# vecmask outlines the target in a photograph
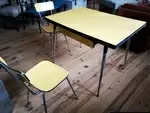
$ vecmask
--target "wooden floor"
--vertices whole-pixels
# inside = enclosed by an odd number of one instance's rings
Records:
[[[115,50],[109,49],[106,63],[100,94],[100,98],[95,96],[97,89],[99,76],[99,72],[102,55],[103,45],[98,45],[93,49],[90,48],[84,45],[83,44],[81,49],[78,42],[68,37],[69,44],[72,52],[70,54],[65,41],[63,35],[59,34],[58,46],[56,49],[56,64],[60,65],[70,72],[69,78],[79,98],[79,100],[74,99],[74,96],[71,90],[66,81],[65,81],[52,91],[46,94],[47,99],[48,113],[53,113],[108,113],[111,111],[150,111],[150,50],[142,54],[136,54],[130,51],[128,59],[127,66],[124,70],[119,69],[119,64],[123,63],[125,50],[123,49],[119,49]],[[49,35],[43,36],[45,35],[39,33],[37,25],[32,26],[28,26],[26,31],[21,30],[20,32],[13,30],[6,30],[0,29],[0,54],[7,62],[11,66],[15,68],[25,72],[39,62],[43,60],[51,60],[50,56],[51,51],[49,39],[50,39]],[[41,95],[37,96],[30,95],[31,105],[27,108],[25,107],[26,97],[26,89],[21,85],[11,78],[11,76],[4,72],[5,71],[0,70],[0,77],[4,82],[7,89],[14,105],[14,113],[44,113],[42,102]],[[42,42],[44,38],[45,44],[45,48],[42,47]]]

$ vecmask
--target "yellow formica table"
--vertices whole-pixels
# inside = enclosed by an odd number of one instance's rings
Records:
[[[128,50],[129,52],[130,41],[131,37],[144,27],[145,27],[146,23],[147,22],[127,18],[109,14],[90,9],[86,8],[78,8],[67,11],[48,16],[45,17],[48,21],[52,23],[54,28],[54,34],[55,32],[56,27],[59,27],[59,31],[87,45],[91,47],[93,47],[98,43],[104,45],[103,56],[101,65],[99,82],[97,96],[99,96],[99,92],[105,63],[106,56],[108,48],[112,48],[113,49],[117,48],[123,44],[123,43],[127,42],[127,46],[126,51],[125,58],[123,66],[125,66],[127,58]],[[53,59],[55,54],[54,49],[54,45],[55,45],[53,41],[53,44]],[[53,40],[54,41],[55,41],[55,35],[53,35]]]

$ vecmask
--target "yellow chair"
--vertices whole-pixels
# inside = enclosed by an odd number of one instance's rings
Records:
[[[0,57],[0,61],[6,65],[8,64],[1,58],[3,57]]]
[[[55,50],[55,39],[54,39],[53,38],[52,35],[54,31],[53,25],[48,23],[49,24],[45,23],[44,18],[42,18],[41,13],[41,12],[50,11],[51,15],[52,13],[52,12],[54,9],[54,3],[52,1],[48,1],[48,2],[35,3],[35,5],[34,6],[39,15],[41,21],[43,25],[42,27],[41,27],[44,32],[50,34],[51,38],[52,36],[51,40],[52,43],[51,46],[54,52]],[[65,38],[69,51],[70,53],[70,49],[66,35],[63,34]],[[57,42],[58,44],[58,40],[57,33],[59,32],[59,28],[57,26],[56,31],[56,37],[55,35]],[[53,39],[54,40],[54,41],[53,43]],[[53,47],[54,44],[54,49]],[[44,44],[43,45],[44,47]]]
[[[19,71],[12,68],[8,66],[6,62],[0,57],[0,67],[4,69],[18,81],[22,83],[26,86],[28,90],[27,95],[27,107],[30,104],[29,99],[29,93],[30,91],[33,95],[37,95],[41,93],[42,93],[43,102],[45,113],[47,113],[47,109],[45,96],[45,92],[48,92],[52,90],[57,86],[63,81],[66,79],[68,82],[71,88],[77,99],[79,99],[78,98],[68,78],[69,73],[66,70],[59,66],[55,64],[48,61],[43,61],[39,63],[25,73]],[[33,88],[37,89],[35,90],[37,91],[33,91]]]

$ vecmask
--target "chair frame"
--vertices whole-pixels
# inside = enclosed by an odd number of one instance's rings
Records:
[[[18,0],[19,3],[21,8],[22,14],[22,18],[24,31],[26,28],[25,21],[25,17],[28,18],[26,17],[32,18],[32,23],[33,25],[35,21],[34,18],[38,19],[37,20],[38,25],[40,33],[41,33],[40,20],[38,16],[33,14],[25,14],[27,13],[23,11],[23,7],[25,6],[26,7],[27,6],[27,2],[22,2],[22,0]],[[29,0],[31,1],[30,4],[31,2],[30,6],[31,4],[31,8],[34,8],[34,5],[33,0]],[[40,2],[40,0],[37,0],[37,2]]]
[[[31,84],[29,79],[28,78],[25,74],[25,73],[22,72],[12,68],[0,61],[0,68],[2,68],[12,76],[16,80],[24,85],[27,89],[27,101],[26,106],[27,108],[30,103],[29,99],[29,95],[30,93],[34,95],[38,95],[38,94],[42,93],[42,96],[44,108],[45,113],[47,113],[47,109],[46,100],[45,94],[46,92],[50,92],[51,91],[55,88],[66,79],[74,94],[77,100],[78,98],[68,78],[68,76],[58,84],[52,89],[48,91],[43,91],[35,87]],[[11,71],[15,72],[17,74],[13,74]],[[33,91],[33,89],[34,88],[38,91]]]
[[[57,33],[60,31],[56,31],[56,33],[51,32],[47,32],[43,29],[42,28],[43,31],[50,34],[51,38],[51,43],[52,41],[51,46],[53,53],[55,50],[56,45],[55,44],[55,39],[53,39],[56,37],[57,42],[58,44],[58,40]],[[44,27],[45,26],[49,25],[49,22],[47,25],[44,20],[44,19],[41,14],[41,11],[39,11],[36,7],[37,4],[47,3],[47,2],[43,2],[41,3],[35,3],[35,6],[34,6],[39,15],[41,21]],[[53,8],[49,9],[44,9],[46,10],[43,9],[42,11],[50,11],[50,15],[54,14],[53,13],[54,7],[53,5]],[[67,38],[65,34],[63,34],[65,38],[69,52],[71,52]],[[52,35],[52,34],[56,34],[56,36],[54,37]],[[52,56],[52,57],[55,62],[54,58],[55,59],[54,57],[56,56]],[[48,1],[48,2],[52,2],[53,1]],[[44,43],[43,46],[44,48]]]

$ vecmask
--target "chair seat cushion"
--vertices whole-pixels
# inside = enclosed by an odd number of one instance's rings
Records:
[[[53,25],[46,25],[48,26],[43,26],[42,28],[45,32],[49,33],[53,33],[54,29],[53,30]],[[58,26],[56,29],[56,32],[59,31]]]
[[[38,14],[36,10],[34,9],[36,8],[32,8],[23,13],[30,14],[36,14],[37,15]]]
[[[5,7],[0,10],[0,14],[1,16],[5,16],[14,17],[14,18],[21,14],[21,10],[20,6],[8,6],[6,7]],[[25,12],[25,7],[24,10]]]
[[[0,58],[0,62],[1,62],[7,65],[7,64],[1,56]]]
[[[30,16],[28,15],[35,16],[39,16],[39,15],[35,8],[32,8],[24,12],[24,14]],[[46,14],[46,10],[45,12],[40,12],[41,16],[44,16]]]
[[[66,70],[59,66],[55,64],[48,61],[43,61],[39,63],[32,68],[28,71],[27,71],[26,75],[30,81],[31,84],[38,89],[42,91],[49,91],[53,89],[54,88],[67,77],[69,73]]]
[[[126,3],[137,4],[139,2],[136,0],[104,0],[103,5],[113,9],[118,9],[119,6],[122,5]]]

